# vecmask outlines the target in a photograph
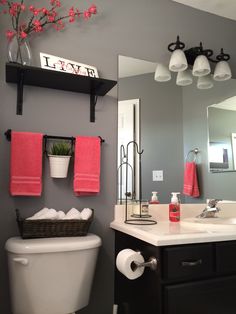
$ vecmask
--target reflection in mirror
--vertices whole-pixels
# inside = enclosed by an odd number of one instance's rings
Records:
[[[118,164],[118,198],[122,204],[123,199],[127,199],[132,200],[139,200],[139,171],[137,154],[134,152],[136,151],[133,144],[131,142],[135,141],[139,147],[140,143],[140,132],[139,117],[140,99],[128,99],[130,100],[118,101],[118,154],[117,158]],[[126,157],[128,152],[128,158]],[[125,179],[127,174],[127,180]]]
[[[139,112],[140,110],[140,140],[139,147],[144,150],[142,157],[142,200],[150,200],[152,190],[160,192],[160,201],[164,202],[163,194],[167,201],[170,197],[170,192],[179,191],[182,185],[183,163],[182,112],[181,89],[172,82],[167,82],[162,84],[155,81],[154,74],[156,67],[156,63],[128,57],[119,56],[119,72],[118,89],[119,111],[120,109],[120,102],[139,99],[140,103]],[[163,170],[164,176],[164,181],[153,181],[152,176],[154,170]],[[135,199],[139,200],[139,187],[136,183],[135,192]],[[118,157],[118,168],[120,164],[119,155]],[[120,150],[120,142],[119,140],[118,154]],[[119,180],[118,192],[121,184]],[[169,93],[170,88],[174,91]],[[136,174],[138,169],[135,167]],[[136,176],[138,182],[138,173]],[[124,191],[121,196],[124,197]],[[118,133],[121,133],[119,128]],[[173,155],[175,161],[173,162]],[[118,197],[120,198],[120,192]]]
[[[121,98],[121,93],[118,102],[118,154],[117,158],[118,164],[117,163],[118,173],[118,199],[121,203],[127,197],[128,200],[140,200],[140,186],[141,188],[140,179],[140,169],[139,160],[133,144],[127,146],[129,142],[135,141],[137,144],[139,149],[141,150],[140,130],[141,129],[140,122],[141,100],[139,95],[135,91],[134,95],[138,95],[140,98],[125,97]],[[152,73],[155,71],[156,63],[146,61],[124,56],[119,56],[118,64],[119,64],[118,74],[119,78],[119,89],[122,93],[121,81],[126,82],[142,75]],[[127,152],[129,157],[127,158]]]
[[[236,145],[236,97],[231,97],[217,104],[212,105],[207,108],[208,114],[208,123],[209,141],[208,148],[209,164],[209,168],[211,172],[216,172],[235,171],[236,162],[236,149],[235,151]]]
[[[140,148],[144,150],[142,157],[142,199],[150,200],[152,191],[159,191],[159,199],[161,203],[168,203],[170,199],[170,193],[174,191],[182,192],[185,156],[195,147],[199,147],[199,153],[197,158],[200,190],[201,196],[197,199],[181,197],[182,202],[204,202],[208,198],[230,199],[235,200],[234,178],[235,174],[230,173],[234,168],[236,164],[234,160],[236,148],[235,139],[236,130],[232,128],[225,136],[215,133],[214,129],[209,132],[209,136],[214,157],[211,157],[211,171],[209,171],[208,149],[210,145],[208,138],[208,125],[213,124],[207,120],[207,107],[209,106],[208,114],[211,120],[211,111],[219,111],[215,126],[220,125],[223,108],[216,108],[210,105],[219,103],[226,99],[236,95],[236,79],[223,82],[214,82],[214,87],[209,90],[197,90],[195,77],[193,85],[182,87],[176,85],[176,74],[172,74],[172,79],[167,82],[157,82],[154,78],[156,63],[128,57],[119,56],[118,101],[125,101],[130,100],[134,101],[139,100],[140,122],[139,126]],[[153,181],[153,170],[163,170],[163,181]],[[138,187],[136,183],[135,194],[138,195]],[[220,151],[220,156],[216,155],[215,151]],[[222,124],[229,125],[228,120]],[[221,176],[222,168],[225,173]],[[124,189],[122,194],[124,198]]]

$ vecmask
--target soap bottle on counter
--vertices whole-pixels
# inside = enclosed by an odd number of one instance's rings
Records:
[[[171,201],[169,205],[169,220],[172,222],[179,222],[180,220],[180,202],[178,196],[181,193],[177,192],[172,192],[171,195],[172,193]]]
[[[151,201],[150,199],[149,204],[159,204],[158,195],[157,196],[158,192],[154,191],[152,192]]]

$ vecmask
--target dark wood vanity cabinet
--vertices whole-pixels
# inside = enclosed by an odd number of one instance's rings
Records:
[[[115,272],[115,303],[118,304],[118,314],[236,314],[236,241],[218,242],[157,247],[142,241],[120,232],[116,231],[115,240],[115,255],[123,249],[128,248],[140,251],[146,261],[151,256],[158,258],[158,268],[155,272],[147,268],[142,276],[135,280],[129,280],[116,269]]]

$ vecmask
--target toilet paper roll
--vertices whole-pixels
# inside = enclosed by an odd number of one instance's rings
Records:
[[[131,249],[124,249],[118,253],[116,260],[116,266],[119,271],[125,276],[129,279],[132,280],[139,278],[143,273],[144,271],[144,267],[136,267],[134,262],[144,263],[144,259],[143,257],[140,253],[135,251]]]

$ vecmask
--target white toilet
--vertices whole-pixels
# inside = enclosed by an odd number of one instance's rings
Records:
[[[75,237],[32,239],[23,240],[19,237],[11,238],[7,240],[5,247],[8,253],[8,261],[12,311],[13,314],[67,314],[72,313],[88,305],[89,299],[97,258],[99,248],[101,245],[101,239],[92,233],[84,237]]]

